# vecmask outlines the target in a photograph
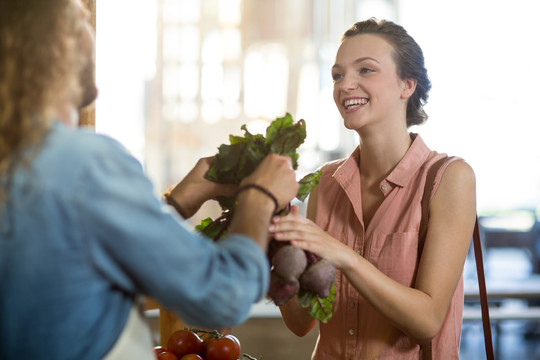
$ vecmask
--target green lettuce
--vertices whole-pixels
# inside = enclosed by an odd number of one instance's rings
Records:
[[[300,145],[304,142],[306,135],[306,125],[304,120],[294,121],[291,115],[288,113],[283,117],[275,119],[266,129],[266,134],[250,134],[245,124],[240,127],[245,132],[243,136],[229,135],[229,144],[220,145],[213,164],[206,175],[207,179],[216,182],[226,184],[239,184],[245,177],[250,175],[267,155],[274,153],[288,156],[292,159],[293,169],[297,171],[299,155],[297,151]],[[214,241],[218,241],[226,235],[233,215],[236,204],[235,197],[219,197],[218,201],[222,210],[221,216],[215,219],[209,217],[202,220],[196,229]],[[310,308],[309,312],[312,317],[326,323],[331,318],[336,290],[333,284],[329,297],[321,298],[312,293],[302,290],[298,293],[298,297],[303,307]],[[322,172],[318,171],[305,175],[299,182],[299,188],[296,198],[303,202],[319,181]],[[286,214],[290,210],[286,208],[279,213]]]

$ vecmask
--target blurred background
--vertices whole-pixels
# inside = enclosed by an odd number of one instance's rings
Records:
[[[243,135],[240,125],[245,124],[252,133],[263,133],[270,122],[288,112],[297,120],[303,118],[307,124],[307,139],[300,149],[298,177],[314,170],[324,162],[347,156],[359,142],[355,133],[345,129],[333,102],[330,70],[341,35],[354,22],[373,17],[392,20],[404,26],[422,47],[433,86],[426,110],[431,117],[426,124],[411,130],[420,133],[431,149],[462,157],[472,165],[477,175],[478,209],[485,250],[484,257],[488,287],[496,296],[492,299],[494,340],[499,359],[540,359],[539,307],[540,303],[540,224],[540,149],[539,142],[540,55],[538,19],[540,3],[532,0],[499,1],[495,0],[149,0],[142,1],[108,0],[97,2],[97,81],[100,92],[96,105],[96,131],[117,138],[140,160],[159,194],[183,177],[200,157],[216,154],[218,145],[228,142],[228,134]],[[483,339],[474,287],[476,283],[474,261],[467,261],[464,274],[470,294],[466,305],[471,311],[463,323],[462,359],[482,359]],[[194,217],[193,222],[220,213],[217,204],[208,204]],[[254,310],[254,321],[268,315]]]

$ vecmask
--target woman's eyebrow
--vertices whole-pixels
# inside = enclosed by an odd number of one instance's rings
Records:
[[[379,62],[375,59],[371,57],[363,57],[356,59],[353,63],[353,64],[357,64],[363,62],[367,60],[370,60],[378,63]]]
[[[362,58],[357,58],[357,59],[353,61],[353,65],[355,65],[363,62],[367,60],[370,60],[378,63],[379,62],[375,59],[371,57],[360,57]],[[332,67],[332,69],[336,68],[340,68],[342,67],[338,64],[334,64]]]

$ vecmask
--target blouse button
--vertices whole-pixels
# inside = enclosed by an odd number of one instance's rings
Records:
[[[388,189],[386,188],[388,188],[386,184],[382,184],[384,185],[381,185],[381,189],[384,191]]]
[[[352,336],[352,334],[353,336],[355,332],[354,329],[349,329],[348,334]]]

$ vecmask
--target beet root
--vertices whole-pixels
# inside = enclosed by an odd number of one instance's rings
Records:
[[[290,245],[288,245],[279,249],[272,258],[273,271],[282,278],[288,281],[299,278],[306,268],[307,264],[307,260],[305,252],[301,249]]]
[[[336,268],[330,261],[323,259],[309,266],[300,277],[300,284],[302,288],[313,293],[322,298],[328,297],[330,293],[331,287],[334,282],[336,274]]]
[[[308,265],[318,262],[321,259],[318,256],[310,252],[306,251],[305,251],[308,263]]]
[[[275,305],[280,306],[284,305],[290,299],[298,293],[300,285],[297,279],[295,278],[287,280],[281,277],[273,271],[272,271],[270,275],[270,286],[267,295],[271,298]]]
[[[285,246],[287,246],[291,244],[287,241],[277,241],[273,239],[271,239],[268,245],[267,254],[268,259],[271,263],[271,261],[276,252]]]

